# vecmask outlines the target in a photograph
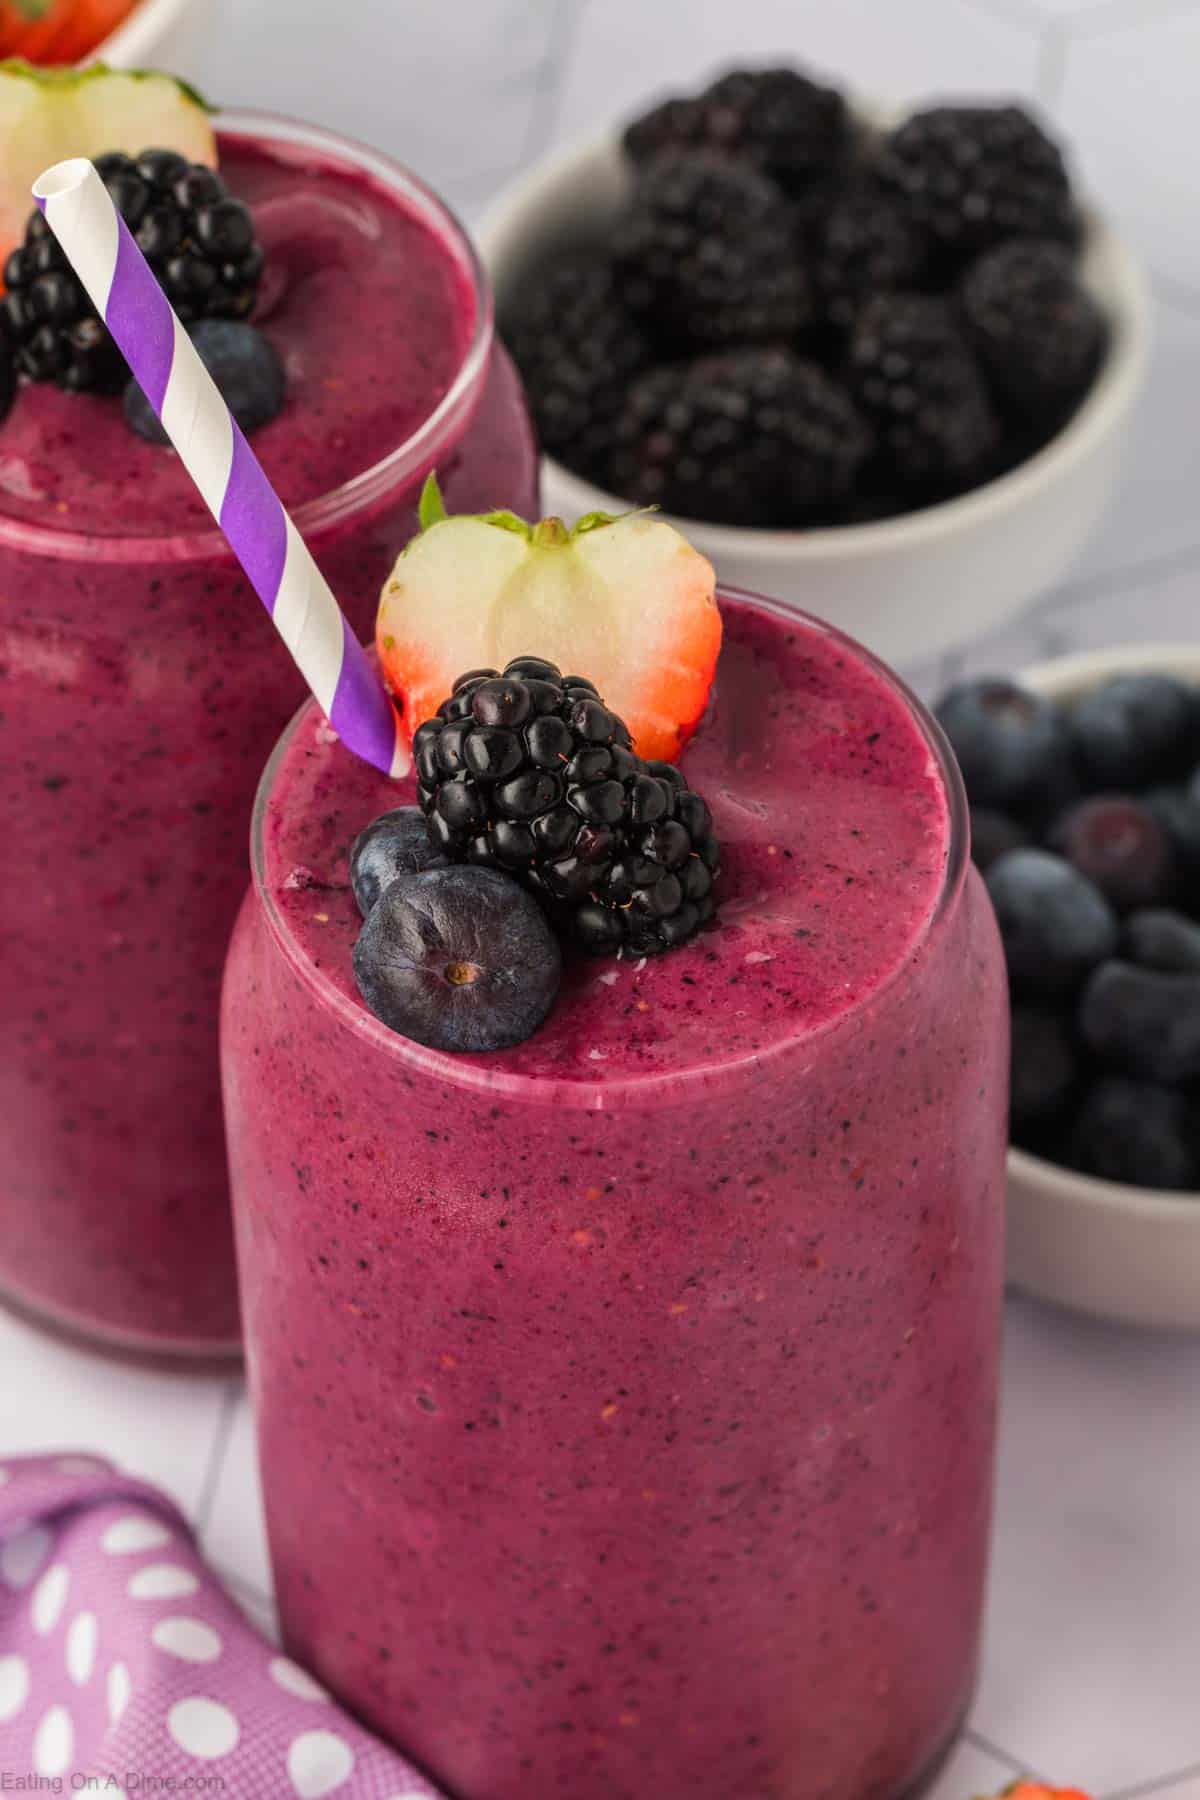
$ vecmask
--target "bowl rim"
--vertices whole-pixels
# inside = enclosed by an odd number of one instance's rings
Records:
[[[1099,296],[1109,315],[1110,329],[1104,360],[1076,413],[1046,445],[1005,473],[964,494],[887,519],[850,525],[787,529],[729,526],[667,513],[701,541],[706,552],[717,558],[757,556],[827,566],[862,555],[916,549],[923,543],[1014,512],[1041,487],[1086,460],[1123,420],[1141,384],[1150,342],[1149,288],[1140,262],[1100,211],[1086,205],[1087,249],[1102,256],[1109,276]],[[543,209],[547,198],[567,180],[606,160],[611,168],[621,155],[619,134],[608,132],[578,140],[540,159],[507,183],[488,207],[475,233],[481,256],[494,284],[496,260],[524,221]],[[561,462],[543,451],[543,465],[550,473],[555,487],[580,514],[597,509],[622,510],[628,502],[568,470]],[[860,95],[854,103],[866,120],[885,118],[885,112]]]
[[[112,57],[133,59],[149,54],[155,49],[159,36],[173,27],[196,5],[196,0],[137,0],[132,9],[88,55],[84,61],[108,60]]]
[[[1191,1207],[1200,1230],[1200,1190],[1161,1191],[1087,1175],[1011,1145],[1008,1151],[1009,1173],[1027,1186],[1059,1201],[1090,1205],[1113,1216],[1135,1214],[1164,1223],[1175,1223]],[[1118,673],[1150,671],[1179,674],[1200,686],[1200,643],[1166,642],[1147,644],[1128,644],[1067,653],[1026,667],[1013,678],[1037,692],[1057,699],[1080,694],[1107,677]]]

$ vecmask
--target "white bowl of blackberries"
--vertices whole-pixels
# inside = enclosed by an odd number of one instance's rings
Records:
[[[1012,998],[1011,1151],[1009,1177],[1009,1274],[1034,1293],[1100,1315],[1148,1325],[1200,1328],[1200,648],[1138,647],[1059,658],[1019,677],[972,680],[949,691],[935,709],[962,765],[971,805],[973,854],[992,899],[1006,953]]]
[[[895,661],[931,656],[1010,616],[1061,575],[1098,519],[1110,491],[1145,355],[1145,299],[1138,271],[1114,233],[1081,198],[1064,150],[1025,108],[1011,103],[929,104],[896,121],[793,68],[732,71],[698,94],[661,101],[614,135],[538,165],[503,196],[481,233],[504,337],[522,373],[543,448],[546,510],[567,516],[653,504],[678,520],[726,580],[814,609]]]

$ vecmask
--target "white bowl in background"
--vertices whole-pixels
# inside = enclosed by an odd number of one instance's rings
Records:
[[[1128,1186],[1076,1173],[1014,1148],[1008,1158],[1008,1273],[1010,1281],[1028,1293],[1102,1318],[1156,1328],[1200,1330],[1200,1194],[1167,1193]],[[1200,687],[1200,645],[1132,646],[1066,656],[1027,669],[1017,679],[1036,692],[1070,701],[1114,674],[1151,671],[1172,673]]]
[[[117,69],[155,68],[186,76],[193,57],[212,21],[215,0],[140,0],[138,4],[87,60],[105,62]]]
[[[968,642],[1007,619],[1060,579],[1095,526],[1112,491],[1131,410],[1143,378],[1148,336],[1147,292],[1135,260],[1102,218],[1091,214],[1083,264],[1084,278],[1109,317],[1110,339],[1104,364],[1078,412],[1055,439],[1021,466],[965,496],[872,524],[780,532],[681,521],[690,539],[714,562],[721,582],[769,595],[819,614],[891,662],[921,661]],[[479,235],[496,294],[498,317],[522,282],[551,251],[601,240],[629,195],[633,174],[615,135],[541,161],[511,185],[488,213]],[[571,518],[596,509],[619,510],[624,503],[546,457],[542,463],[545,511]]]

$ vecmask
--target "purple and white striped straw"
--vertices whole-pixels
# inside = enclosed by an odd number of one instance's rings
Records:
[[[395,709],[309,552],[90,161],[71,158],[45,171],[34,184],[33,195],[66,256],[108,328],[334,730],[347,747],[375,767],[395,777],[406,773],[410,762]]]

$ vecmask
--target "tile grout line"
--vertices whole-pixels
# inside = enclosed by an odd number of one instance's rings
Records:
[[[219,1415],[195,1513],[194,1522],[197,1536],[202,1538],[206,1532],[229,1448],[236,1411],[244,1390],[241,1380],[227,1381],[222,1394]]]
[[[1043,1779],[1029,1764],[1017,1758],[974,1728],[967,1726],[962,1733],[963,1740],[976,1749],[998,1761],[1019,1777],[1026,1776],[1039,1781]]]
[[[1200,4],[1200,0],[1093,0],[1093,4],[1064,23],[1067,34],[1074,39],[1085,39],[1137,29],[1194,12]]]
[[[1046,16],[1034,0],[962,0],[970,10],[984,13],[1002,23],[1017,29],[1040,34],[1046,23]]]
[[[1132,587],[1145,582],[1154,583],[1190,569],[1200,562],[1200,541],[1173,551],[1165,551],[1136,562],[1118,566],[1106,572],[1063,584],[1053,589],[1032,607],[1027,616],[1030,621],[1052,617],[1065,607],[1117,593],[1127,586]]]
[[[544,53],[536,79],[528,123],[517,164],[522,169],[544,152],[553,133],[569,60],[577,38],[582,15],[589,0],[552,0]]]
[[[1161,1777],[1104,1794],[1100,1800],[1140,1800],[1144,1797],[1161,1791],[1200,1774],[1200,1762],[1195,1762],[1184,1767],[1170,1771]]]
[[[1039,37],[1034,82],[1034,92],[1040,106],[1052,113],[1061,102],[1065,83],[1069,45],[1069,35],[1061,20],[1046,19]]]

